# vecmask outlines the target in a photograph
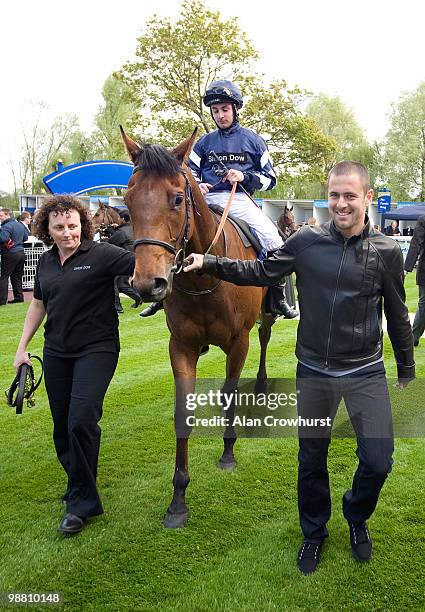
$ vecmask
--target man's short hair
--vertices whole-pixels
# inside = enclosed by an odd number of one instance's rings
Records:
[[[365,195],[371,188],[369,174],[367,168],[362,164],[358,162],[350,161],[342,161],[335,164],[329,173],[327,183],[329,185],[330,176],[334,175],[339,176],[344,175],[357,174],[360,178],[362,182]]]
[[[31,213],[27,211],[23,211],[20,216],[20,218],[19,220],[31,219]]]
[[[2,212],[10,217],[12,216],[12,210],[8,208],[1,208]]]
[[[130,220],[130,215],[128,210],[122,210],[119,212],[119,216],[126,222],[129,222]]]

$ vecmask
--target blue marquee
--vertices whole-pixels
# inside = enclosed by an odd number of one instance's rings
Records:
[[[92,161],[79,163],[67,166],[58,163],[58,170],[44,177],[43,182],[50,193],[55,194],[60,194],[67,193],[76,195],[80,195],[91,191],[112,188],[126,188],[133,170],[133,164],[126,162],[114,160],[94,160]]]

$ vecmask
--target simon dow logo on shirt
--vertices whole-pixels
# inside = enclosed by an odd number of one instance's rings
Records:
[[[84,270],[88,270],[92,268],[91,267],[90,265],[84,265],[82,266],[78,266],[74,267],[74,271]]]

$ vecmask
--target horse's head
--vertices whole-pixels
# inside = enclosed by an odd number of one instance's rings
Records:
[[[99,202],[98,208],[93,217],[93,223],[95,228],[97,229],[101,227],[105,227],[112,223],[112,219],[109,218],[108,214],[108,210],[106,205],[100,201]]]
[[[294,224],[295,218],[293,211],[293,207],[284,206],[281,214],[278,218],[276,222],[280,230],[285,233],[286,230],[292,228]]]
[[[132,220],[135,240],[134,245],[136,261],[133,279],[133,285],[145,301],[159,301],[165,299],[171,291],[173,275],[185,252],[185,247],[193,232],[193,224],[191,220],[193,215],[191,189],[184,167],[184,163],[190,152],[196,137],[196,132],[171,152],[160,145],[148,145],[140,146],[126,136],[121,127],[121,132],[126,148],[135,167],[129,182],[125,198]]]

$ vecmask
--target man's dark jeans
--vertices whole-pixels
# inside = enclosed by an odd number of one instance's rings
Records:
[[[414,341],[415,343],[419,342],[420,337],[422,336],[425,330],[425,285],[419,285],[418,288],[419,295],[417,312],[416,311],[412,329]]]
[[[3,250],[1,254],[0,292],[0,305],[4,305],[7,303],[8,293],[8,282],[10,276],[15,301],[24,301],[22,285],[22,279],[24,271],[25,257],[25,252],[24,250],[12,252],[13,253]]]
[[[312,370],[299,363],[297,371],[298,414],[305,419],[323,419],[329,416],[332,424],[341,400],[343,398],[357,438],[357,454],[359,462],[350,491],[343,496],[343,514],[348,521],[361,522],[369,518],[375,509],[380,492],[392,465],[392,455],[394,447],[391,408],[383,363],[377,363],[348,376],[334,378]],[[301,527],[305,538],[310,541],[319,541],[328,536],[326,524],[331,514],[331,502],[327,458],[332,426],[313,425],[314,421],[307,421],[305,425],[299,427],[298,503]]]

